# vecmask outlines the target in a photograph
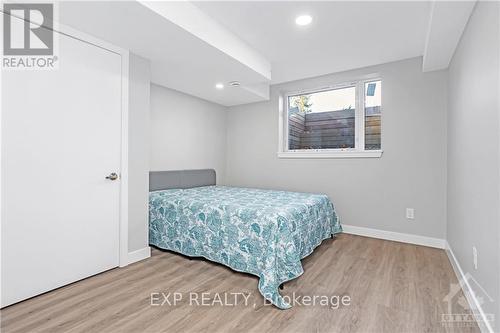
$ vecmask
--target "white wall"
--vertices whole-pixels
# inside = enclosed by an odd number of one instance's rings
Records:
[[[226,108],[222,106],[173,90],[152,84],[151,89],[151,144],[150,167],[151,171],[211,168],[216,170],[218,184],[222,183],[225,175],[226,119]]]
[[[448,155],[447,239],[463,271],[471,274],[495,301],[493,304],[484,298],[484,312],[496,314],[496,330],[500,329],[498,321],[500,317],[500,236],[500,182],[499,91],[500,68],[499,63],[500,52],[499,15],[500,7],[498,2],[478,2],[470,19],[449,68]],[[478,253],[478,270],[473,267],[472,246],[476,246]],[[477,290],[477,285],[472,287]]]
[[[227,119],[227,165],[226,184],[231,185],[326,193],[333,201],[344,224],[414,234],[443,239],[445,235],[446,179],[446,111],[447,95],[445,71],[422,73],[422,58],[407,60],[273,86],[270,101],[229,108]],[[320,87],[369,73],[379,73],[383,81],[382,143],[384,152],[380,159],[278,159],[278,91],[294,90]],[[405,219],[405,207],[415,208],[415,220],[411,221]]]
[[[150,117],[150,65],[149,60],[140,57],[131,53],[129,59],[129,154],[128,173],[129,177],[128,198],[128,222],[129,226],[128,235],[128,253],[147,248],[149,243],[148,234],[148,214],[149,172],[149,151],[150,143],[149,139]]]

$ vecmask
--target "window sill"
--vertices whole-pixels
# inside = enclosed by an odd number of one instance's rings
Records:
[[[323,159],[346,158],[381,158],[383,151],[381,150],[373,150],[371,151],[329,151],[325,152],[317,151],[296,151],[278,152],[278,158],[293,159],[316,159],[318,158]]]

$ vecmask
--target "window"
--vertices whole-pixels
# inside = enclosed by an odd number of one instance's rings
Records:
[[[365,82],[364,106],[364,115],[365,119],[364,124],[365,146],[365,150],[381,150],[381,81],[380,81]]]
[[[306,92],[288,94],[283,96],[283,110],[280,137],[281,136],[279,157],[381,157],[381,95],[382,83],[380,79],[353,82],[333,87]]]

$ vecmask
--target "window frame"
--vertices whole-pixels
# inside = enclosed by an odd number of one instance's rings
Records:
[[[354,158],[361,157],[366,158],[380,158],[383,152],[381,138],[381,148],[378,150],[365,150],[365,84],[377,81],[382,81],[381,77],[377,75],[371,75],[355,80],[348,80],[331,85],[313,89],[308,89],[282,92],[279,97],[279,141],[278,158]],[[354,148],[305,149],[289,149],[289,126],[288,115],[289,107],[288,102],[290,97],[340,89],[350,87],[355,87],[355,133]],[[383,114],[383,103],[381,103],[381,114]],[[382,130],[382,119],[381,121],[381,132]],[[383,100],[383,95],[380,99]]]

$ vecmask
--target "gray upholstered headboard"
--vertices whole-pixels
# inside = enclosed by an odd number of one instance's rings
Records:
[[[161,171],[151,171],[149,175],[149,191],[153,191],[169,189],[189,188],[196,187],[214,185],[216,184],[216,173],[214,169],[202,169],[198,170],[183,170]]]

